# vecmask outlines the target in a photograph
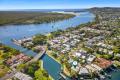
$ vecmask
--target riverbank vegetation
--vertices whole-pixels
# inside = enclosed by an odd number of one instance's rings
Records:
[[[57,21],[71,18],[75,16],[76,15],[69,14],[55,13],[47,13],[39,12],[35,12],[31,11],[33,12],[28,11],[24,12],[26,11],[0,11],[0,25],[4,25],[13,24],[11,25],[16,24],[37,24],[46,23],[53,22]]]
[[[10,68],[6,65],[5,61],[9,58],[11,58],[11,57],[16,55],[19,54],[19,51],[18,51],[14,49],[9,47],[2,44],[0,44],[0,79],[2,77],[10,71]]]
[[[33,39],[33,43],[36,44],[40,44],[41,45],[46,44],[47,40],[47,36],[39,34],[37,34]]]
[[[12,57],[14,55],[18,55],[20,52],[19,51],[7,46],[0,44],[0,58],[1,62],[3,60],[5,60]]]

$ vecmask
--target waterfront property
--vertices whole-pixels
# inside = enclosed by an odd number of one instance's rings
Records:
[[[81,25],[75,28],[71,28],[63,31],[59,30],[58,31],[58,32],[61,31],[60,33],[55,32],[51,32],[48,37],[48,35],[41,35],[36,38],[36,36],[32,37],[27,35],[25,35],[32,38],[25,38],[21,40],[18,40],[15,38],[14,42],[18,44],[34,51],[35,52],[41,52],[41,45],[47,46],[48,51],[50,56],[44,55],[46,56],[42,57],[43,62],[43,66],[48,73],[55,79],[59,79],[60,75],[59,75],[61,70],[63,70],[63,73],[68,76],[74,79],[78,79],[79,77],[82,79],[94,78],[98,76],[98,78],[103,79],[104,79],[109,76],[106,76],[106,73],[110,66],[114,65],[113,64],[111,60],[112,59],[113,61],[115,51],[113,50],[114,46],[114,44],[111,44],[109,40],[110,37],[109,37],[113,32],[109,30],[104,30],[99,27],[101,25],[97,25],[97,24],[92,26],[91,22],[90,24],[85,25],[83,26]],[[105,71],[105,74],[101,74],[102,71]],[[59,64],[55,61],[57,61],[61,64]],[[79,17],[78,15],[75,17]],[[50,36],[53,35],[53,37]],[[52,57],[52,58],[49,57],[53,56]],[[52,29],[54,28],[53,26]],[[55,67],[52,66],[54,65]],[[49,69],[48,67],[49,65]],[[61,68],[62,65],[62,69]],[[18,38],[19,39],[20,37]],[[38,61],[38,58],[37,59]]]
[[[19,50],[27,55],[31,56],[35,56],[37,54],[35,53],[34,52],[27,49],[23,48],[19,46],[14,45],[11,41],[13,39],[21,39],[21,38],[34,36],[36,34],[40,33],[45,34],[50,32],[55,31],[59,29],[64,29],[68,28],[72,26],[74,26],[74,27],[80,24],[88,22],[93,20],[94,17],[93,14],[86,12],[84,13],[78,13],[81,15],[78,15],[75,17],[68,20],[64,20],[62,21],[45,24],[37,24],[33,25],[35,24],[27,25],[7,25],[6,27],[2,27],[1,25],[0,30],[0,39],[2,43],[12,47]],[[54,66],[48,63],[50,62],[48,61],[47,62],[45,58],[47,57],[45,55],[44,57],[43,59],[44,59],[43,61],[45,70],[47,70],[50,75],[54,78],[56,79],[56,76],[58,76],[60,74],[56,74],[61,68],[61,66],[56,64],[58,64],[59,63],[54,62],[54,60],[50,61],[51,62],[55,63],[55,64],[53,64],[58,66],[55,66],[55,67]],[[46,66],[50,66],[57,70],[52,71],[51,68],[50,68]],[[47,59],[50,60],[49,59],[50,57],[48,55]],[[30,42],[29,44],[31,44]],[[57,75],[55,76],[53,75]],[[53,26],[55,27],[52,27]]]
[[[18,54],[20,55],[12,56],[12,58],[9,58],[5,63],[10,66],[14,66],[14,67],[24,62],[28,62],[30,59],[31,58],[27,56],[22,53]]]

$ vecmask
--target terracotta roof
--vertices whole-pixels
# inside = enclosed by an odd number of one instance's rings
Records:
[[[112,62],[103,58],[96,58],[94,63],[100,67],[104,69],[105,68],[110,67],[108,66],[112,65]]]
[[[10,65],[15,63],[14,62],[18,61],[16,62],[23,61],[29,61],[30,59],[31,58],[27,56],[21,53],[21,54],[14,56],[6,61],[6,64]]]

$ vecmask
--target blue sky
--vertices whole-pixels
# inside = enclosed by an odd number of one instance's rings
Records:
[[[0,10],[9,9],[69,9],[80,8],[84,8],[99,7],[120,7],[120,0],[0,0]]]

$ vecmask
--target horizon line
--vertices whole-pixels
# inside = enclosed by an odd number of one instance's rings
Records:
[[[6,11],[19,10],[66,10],[64,9],[69,10],[74,10],[81,9],[85,9],[98,8],[120,8],[120,7],[92,7],[88,8],[63,8],[65,9],[61,8],[56,9],[54,8],[50,8],[46,9],[48,8],[38,9],[33,8],[35,9],[30,8],[32,9],[26,9],[28,8],[24,9],[0,9],[0,11]]]

